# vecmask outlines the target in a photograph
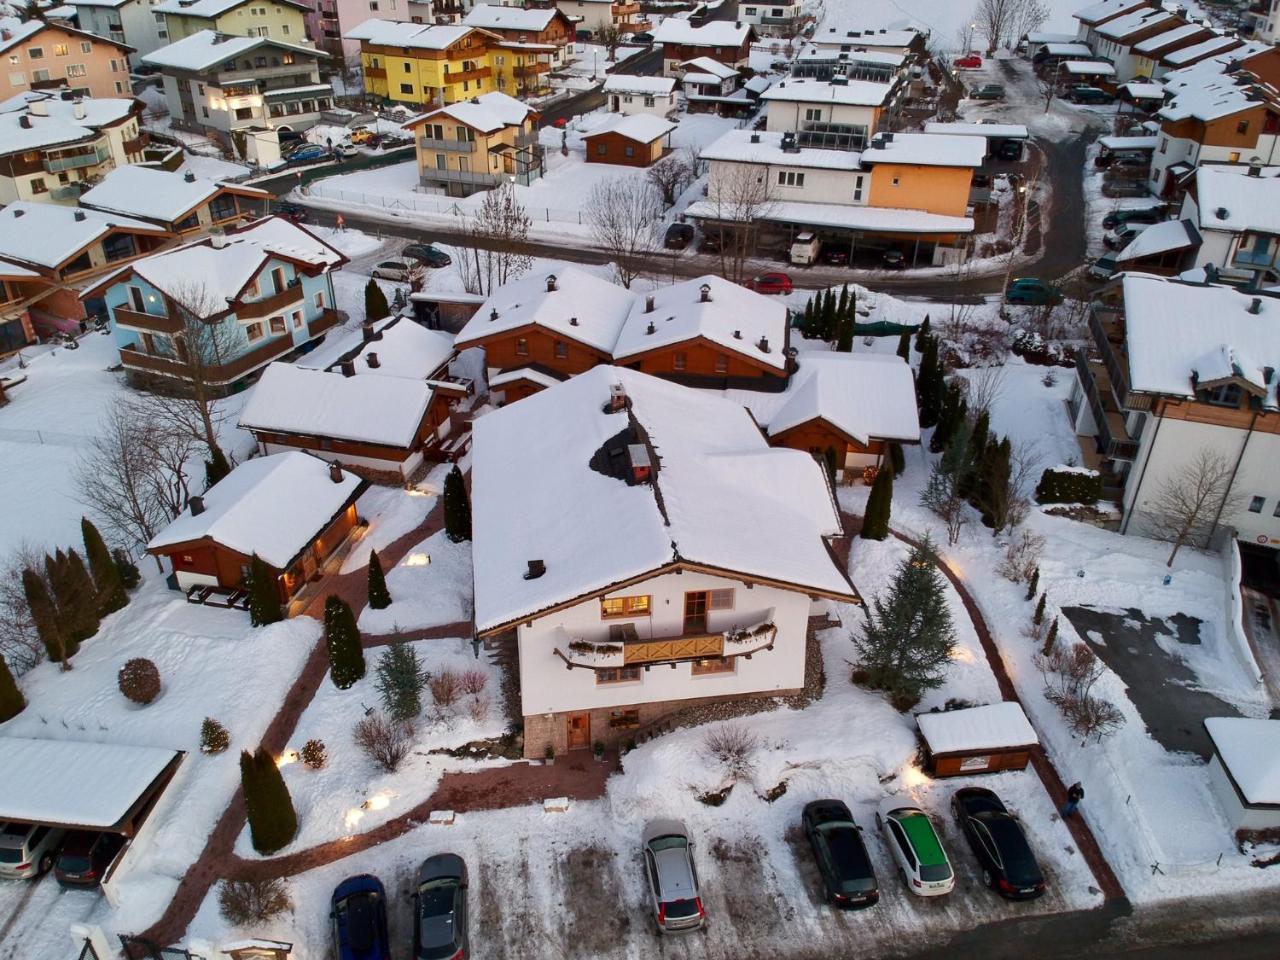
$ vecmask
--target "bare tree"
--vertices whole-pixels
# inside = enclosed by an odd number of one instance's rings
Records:
[[[359,721],[353,729],[353,740],[366,756],[386,772],[394,772],[407,754],[412,743],[414,728],[410,722],[393,720],[380,712],[374,712]]]
[[[653,251],[655,230],[662,213],[661,198],[650,183],[634,178],[616,178],[597,183],[592,189],[587,202],[586,212],[591,233],[596,242],[612,256],[618,281],[628,289],[641,271],[645,255]]]
[[[969,505],[959,489],[959,481],[955,474],[944,470],[936,463],[920,499],[920,503],[942,519],[946,527],[949,546],[955,546],[969,518]]]
[[[1166,564],[1171,567],[1181,547],[1188,542],[1203,546],[1223,514],[1235,512],[1240,506],[1240,497],[1231,491],[1233,475],[1232,465],[1222,453],[1202,448],[1184,465],[1161,482],[1149,507],[1151,534],[1174,544]]]
[[[702,158],[702,148],[700,144],[694,142],[686,145],[683,149],[683,158],[690,173],[691,179],[695,180],[704,174],[706,165]]]
[[[993,406],[1003,393],[1006,370],[1004,364],[990,364],[973,368],[965,379],[967,383],[966,398],[968,414],[975,420],[984,413],[990,414]]]
[[[597,40],[606,50],[607,59],[611,61],[615,59],[617,49],[624,39],[625,35],[620,26],[614,23],[603,25],[598,32]]]
[[[734,282],[742,282],[745,262],[754,252],[760,224],[771,212],[776,202],[766,168],[742,164],[726,164],[713,169],[708,191],[708,203],[711,212],[709,230],[718,235],[722,276]]]
[[[532,266],[532,259],[526,251],[531,219],[515,195],[514,185],[508,182],[488,191],[476,215],[465,220],[461,230],[468,239],[461,247],[471,248],[453,262],[467,292],[488,295],[506,283],[523,275]]]
[[[1025,34],[1042,26],[1049,14],[1048,8],[1038,0],[979,0],[972,17],[972,21],[981,35],[987,38],[987,53],[993,53],[1003,42],[1008,46]]]
[[[45,655],[44,647],[36,630],[22,581],[23,570],[28,569],[39,572],[43,570],[43,552],[32,543],[21,543],[12,550],[0,568],[0,658],[6,660],[15,676],[24,673],[43,659]]]
[[[1086,741],[1092,736],[1097,743],[1124,724],[1124,716],[1114,704],[1093,693],[1093,688],[1105,673],[1105,667],[1090,648],[1083,644],[1066,645],[1058,643],[1048,654],[1038,653],[1034,659],[1044,678],[1046,698],[1059,707],[1070,727]]]
[[[683,158],[675,154],[669,154],[648,168],[646,176],[649,183],[660,193],[662,201],[668,207],[674,205],[677,197],[686,184],[693,178],[690,169]]]

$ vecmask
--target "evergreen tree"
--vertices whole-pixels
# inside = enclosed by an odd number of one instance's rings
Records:
[[[255,850],[264,855],[276,852],[292,841],[297,832],[297,818],[287,786],[273,758],[260,746],[253,755],[242,751],[240,759],[242,786],[247,817]]]
[[[941,576],[936,567],[936,556],[931,542],[927,538],[900,564],[886,593],[876,598],[867,612],[867,622],[861,637],[854,640],[860,663],[859,671],[871,687],[889,692],[899,708],[910,708],[925,691],[941,686],[955,643],[955,634]]]
[[[390,309],[384,293],[375,279],[370,278],[365,288],[364,294],[365,320],[369,322],[375,322],[385,318],[390,315]]]
[[[0,723],[6,722],[21,713],[26,705],[25,698],[19,689],[7,663],[4,658],[0,656]]]
[[[47,554],[45,559],[47,580],[51,586],[60,629],[69,643],[74,643],[76,649],[68,652],[68,658],[78,650],[79,642],[92,636],[97,632],[99,620],[95,586],[77,551],[73,549],[66,553],[59,549],[51,559]]]
[[[119,568],[94,524],[86,517],[82,517],[81,526],[83,540],[95,588],[100,615],[105,616],[122,608],[128,604],[129,599],[122,582]]]
[[[1033,615],[1033,623],[1037,626],[1043,624],[1047,600],[1047,592],[1041,594]]]
[[[956,478],[958,483],[965,476],[967,469],[969,452],[968,448],[970,435],[967,423],[962,419],[955,428],[939,462],[940,469],[949,476]]]
[[[456,543],[471,540],[471,510],[465,484],[459,467],[455,464],[446,478],[443,494],[444,498],[443,506],[445,529],[450,540]]]
[[[888,536],[891,510],[893,471],[886,465],[882,464],[876,475],[868,500],[861,532],[861,537],[865,539],[884,540]]]
[[[421,691],[429,679],[429,674],[422,665],[415,650],[405,642],[396,640],[381,654],[375,669],[377,688],[381,696],[386,713],[393,721],[400,722],[415,719],[421,711]]]
[[[139,569],[131,560],[126,552],[122,548],[117,548],[112,551],[112,558],[117,568],[122,584],[126,591],[134,589],[139,585],[141,579]]]
[[[368,568],[368,605],[374,609],[384,609],[392,604],[392,598],[387,587],[384,572],[379,558],[375,550],[371,550]]]
[[[349,605],[336,595],[330,595],[325,601],[324,625],[331,679],[338,689],[347,689],[365,676],[366,668],[359,632],[354,615]]]
[[[981,479],[989,432],[989,414],[984,411],[978,418],[973,427],[968,433],[964,466],[959,475],[960,484],[959,493],[968,500],[973,500]]]
[[[917,352],[923,353],[925,344],[931,335],[931,327],[929,314],[924,319],[917,329],[915,343],[915,348]]]
[[[974,495],[974,505],[981,511],[983,523],[997,532],[1004,527],[1008,514],[1008,495],[1011,479],[1011,444],[1007,436],[998,440],[993,434],[989,438],[982,464],[980,479]]]
[[[838,452],[834,446],[829,446],[824,450],[823,459],[830,483],[834,487],[837,481],[838,461]]]
[[[965,418],[967,407],[959,381],[953,380],[945,389],[938,421],[930,442],[930,451],[937,453],[946,449],[957,427]]]
[[[1028,585],[1028,590],[1026,596],[1026,600],[1030,601],[1034,598],[1037,592],[1038,588],[1040,572],[1038,566],[1033,569]]]
[[[828,341],[834,339],[838,332],[835,298],[830,288],[823,291],[822,326],[822,339]]]
[[[925,347],[917,374],[916,388],[921,428],[934,427],[938,420],[942,398],[939,388],[941,382],[937,338],[930,337],[926,340]]]
[[[1056,643],[1058,630],[1058,619],[1055,617],[1051,622],[1041,651],[1043,656],[1047,657],[1051,654]]]
[[[814,299],[812,295],[806,302],[801,323],[801,328],[806,338],[815,338]]]
[[[69,662],[79,646],[68,638],[64,632],[56,606],[45,579],[28,567],[21,573],[25,598],[38,636],[43,644],[50,661],[63,664],[64,669],[70,669]],[[51,561],[46,557],[47,564]]]
[[[895,478],[902,475],[905,470],[905,457],[902,445],[896,442],[891,442],[889,446],[890,459],[893,469],[893,474]]]
[[[839,352],[852,353],[855,321],[853,313],[847,313],[839,316],[836,349]]]
[[[911,337],[909,331],[904,331],[900,336],[898,346],[895,354],[909,364],[910,363]]]
[[[849,291],[847,285],[843,285],[841,289],[837,302],[836,309],[836,316],[842,324],[849,313]]]
[[[283,619],[283,611],[276,580],[267,564],[255,554],[251,558],[250,569],[246,584],[249,595],[248,599],[251,624],[255,626],[263,626],[278,622]]]
[[[205,484],[206,490],[212,487],[231,472],[231,467],[224,453],[218,445],[214,444],[210,449],[210,457],[205,462]]]

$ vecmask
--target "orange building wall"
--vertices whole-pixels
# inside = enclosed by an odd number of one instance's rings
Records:
[[[763,369],[730,352],[719,349],[715,346],[697,342],[690,342],[672,346],[638,358],[628,358],[619,361],[619,365],[657,375],[678,373],[725,377],[761,377],[767,375]],[[678,369],[675,364],[675,354],[682,351],[686,356],[685,369]],[[728,358],[727,370],[720,371],[716,370],[716,360],[720,355]],[[785,344],[771,344],[770,349],[780,354]],[[772,374],[779,377],[783,375],[779,369]]]
[[[842,450],[847,454],[867,454],[879,457],[884,451],[885,445],[882,441],[872,440],[867,446],[849,441],[823,421],[817,419],[782,432],[769,438],[770,444],[804,451],[823,450],[833,446],[838,452]],[[844,458],[839,457],[842,466]]]
[[[973,170],[966,168],[915,166],[876,162],[870,179],[869,206],[905,209],[915,209],[941,215],[963,217],[967,209]],[[895,177],[899,182],[897,186],[892,183]]]

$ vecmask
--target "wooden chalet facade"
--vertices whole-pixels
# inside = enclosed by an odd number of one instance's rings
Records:
[[[660,159],[670,149],[670,135],[675,125],[667,120],[646,114],[636,115],[617,114],[609,119],[602,127],[583,136],[587,162],[642,167],[648,167]]]
[[[690,339],[618,360],[619,365],[688,386],[718,389],[748,389],[779,392],[786,388],[787,378],[784,372],[746,353],[728,348],[703,336],[696,336]],[[775,349],[784,351],[787,345],[785,341]]]

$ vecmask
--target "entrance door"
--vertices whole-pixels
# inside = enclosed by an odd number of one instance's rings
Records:
[[[707,628],[707,615],[708,593],[704,591],[690,592],[685,593],[684,633],[705,633]]]
[[[586,713],[571,714],[567,719],[568,743],[568,750],[588,748],[590,742],[590,715]]]

